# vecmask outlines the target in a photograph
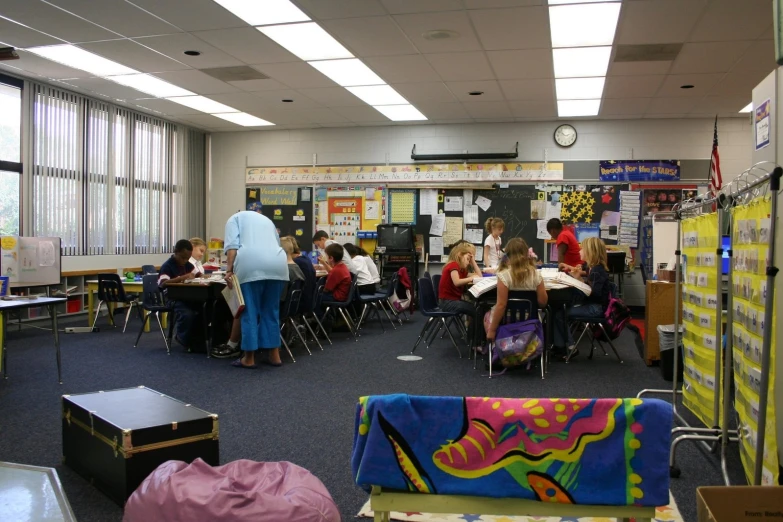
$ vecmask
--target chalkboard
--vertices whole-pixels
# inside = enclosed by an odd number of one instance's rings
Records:
[[[312,237],[314,229],[313,210],[313,198],[312,187],[289,187],[266,186],[262,187],[246,187],[246,206],[258,201],[263,202],[262,214],[274,222],[280,236],[294,236],[297,240],[301,250],[306,251],[312,250]]]
[[[539,192],[533,185],[519,185],[503,189],[489,190],[474,190],[474,199],[481,195],[491,201],[490,207],[485,211],[479,208],[479,221],[482,227],[487,219],[491,217],[498,217],[504,220],[503,245],[507,244],[510,239],[517,237],[522,238],[535,252],[541,258],[544,250],[544,240],[536,238],[536,220],[531,219],[531,201],[536,200]],[[485,229],[483,237],[488,235]]]

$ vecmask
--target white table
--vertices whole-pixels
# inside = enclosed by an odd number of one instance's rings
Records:
[[[62,385],[61,370],[61,358],[56,304],[67,302],[67,298],[40,297],[35,299],[0,300],[0,369],[2,369],[4,378],[8,379],[7,370],[7,355],[6,344],[7,322],[7,311],[45,306],[48,308],[51,320],[54,337],[58,374],[58,381]]]

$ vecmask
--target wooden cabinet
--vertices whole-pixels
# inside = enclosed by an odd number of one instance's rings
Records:
[[[675,301],[677,297],[676,285],[672,283],[648,280],[646,285],[645,306],[645,360],[648,366],[660,359],[659,350],[659,338],[656,326],[674,324]],[[680,305],[680,321],[682,316],[682,309]]]

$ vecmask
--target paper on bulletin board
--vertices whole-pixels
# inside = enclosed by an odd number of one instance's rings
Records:
[[[368,199],[375,199],[375,192],[376,192],[375,188],[371,187],[367,187],[366,189],[365,187],[365,198]]]
[[[443,243],[448,246],[452,245],[461,240],[462,240],[463,226],[463,218],[459,217],[446,217],[446,224],[443,236]]]
[[[547,203],[546,208],[545,219],[548,220],[555,218],[559,220],[561,216],[562,204],[558,202],[554,203]]]
[[[530,202],[531,208],[530,218],[536,220],[540,219],[544,219],[546,212],[546,201],[537,200],[533,200]]]
[[[492,202],[491,201],[491,200],[483,196],[477,196],[475,202],[480,208],[486,212],[490,207]]]
[[[537,239],[551,239],[551,235],[547,229],[547,220],[536,220],[537,230]]]
[[[429,237],[429,256],[439,256],[443,255],[443,237]]]
[[[480,262],[483,260],[483,247],[481,248],[476,248],[475,261]]]
[[[365,200],[365,213],[364,218],[368,220],[374,220],[379,219],[380,210],[380,202],[373,200]]]
[[[472,244],[482,244],[483,240],[483,230],[479,228],[465,228],[463,235],[465,240]]]
[[[463,197],[454,197],[446,196],[444,206],[444,211],[463,211]]]
[[[38,246],[39,246],[39,250],[38,254],[39,260],[39,266],[46,267],[54,266],[56,258],[55,253],[55,248],[53,242],[49,241],[41,241]]]
[[[473,204],[473,189],[464,189],[463,193],[464,201],[464,206],[466,207]]]
[[[464,207],[463,215],[465,224],[479,224],[479,220],[478,205],[469,205]]]
[[[416,215],[414,211],[416,194],[413,192],[395,192],[392,198],[390,198],[391,203],[390,218],[392,223],[414,223],[416,220]]]
[[[433,189],[420,189],[420,215],[427,215],[436,216],[438,213],[438,197],[437,190]]]
[[[437,214],[432,216],[432,222],[431,227],[429,233],[436,236],[442,236],[444,232],[446,223],[446,218],[445,214]]]

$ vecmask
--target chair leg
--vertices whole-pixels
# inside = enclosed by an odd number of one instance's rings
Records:
[[[319,347],[321,351],[323,351],[323,347],[320,342],[320,341],[308,322],[307,319],[306,315],[302,315],[301,318],[305,326],[315,340]]]
[[[136,348],[141,337],[148,322],[151,315],[151,313],[148,313],[143,320],[141,328],[137,336],[136,340],[134,344],[134,348]],[[93,327],[94,329],[94,324]]]
[[[346,323],[346,324],[354,337],[355,341],[358,341],[359,334],[354,325],[354,324],[350,318],[350,314],[347,314],[343,308],[337,308],[337,310],[340,314]]]
[[[609,344],[616,357],[621,364],[624,362],[620,356],[611,340],[607,334],[606,330],[605,329],[601,323],[597,323],[601,329],[603,333],[605,338]]]
[[[126,313],[125,322],[123,329],[123,333],[125,333],[128,323],[131,312],[135,303],[130,301],[128,309]]]
[[[291,316],[287,320],[296,333],[299,338],[308,352],[309,355],[313,355],[309,348],[303,336],[302,336],[297,324]]]
[[[462,357],[461,351],[459,348],[446,323],[445,319],[441,317],[441,321],[446,330],[451,341],[453,345],[458,352],[460,360]]]
[[[422,328],[418,337],[412,349],[411,354],[415,353],[415,350],[427,332],[430,326],[432,325],[434,318],[430,317],[429,316]]]
[[[431,330],[429,334],[425,339],[425,345],[429,348],[433,344],[434,340],[437,336],[443,326],[441,321],[436,320],[434,326]]]
[[[316,312],[312,312],[312,315],[321,331],[324,335],[329,344],[332,345],[331,339],[330,338],[324,327],[319,319],[315,313]]]
[[[288,345],[285,340],[281,332],[280,337],[281,342],[294,363],[296,362],[296,361]]]
[[[492,377],[492,369],[493,351],[495,343],[491,342],[490,344],[489,342],[488,353],[489,375],[490,380]]]
[[[164,341],[167,351],[167,355],[170,355],[170,345],[168,340],[165,334],[160,318],[160,314],[157,312],[155,312],[155,317],[157,321],[162,335],[164,339]],[[149,313],[148,316],[149,318]]]
[[[387,318],[390,322],[394,330],[395,329],[396,331],[396,326],[386,307],[383,300],[377,302],[381,309],[387,317]]]
[[[382,332],[385,333],[385,327],[381,318],[379,309],[377,308],[380,306],[379,302],[374,302],[372,303],[371,304],[372,310],[374,314],[382,328]]]
[[[94,329],[98,319],[100,311],[100,308],[104,301],[100,300],[99,300],[97,305],[94,311],[94,317],[92,327],[92,329]]]
[[[360,329],[366,316],[367,308],[368,310],[369,303],[364,303],[363,308],[362,306],[362,311],[358,320],[357,325],[357,329]]]

